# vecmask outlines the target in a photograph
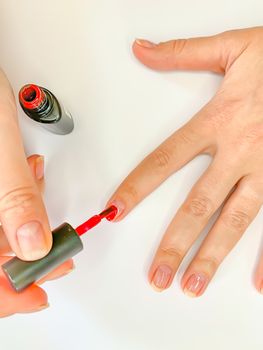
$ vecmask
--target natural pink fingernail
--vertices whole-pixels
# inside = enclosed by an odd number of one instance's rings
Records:
[[[75,265],[72,265],[72,267],[64,272],[64,273],[59,276],[53,279],[57,279],[65,276],[69,274],[74,270],[75,270]]]
[[[187,281],[184,288],[184,293],[188,295],[188,296],[195,297],[200,295],[203,289],[207,283],[208,282],[208,278],[203,274],[197,273],[193,274],[192,274]]]
[[[161,291],[165,289],[168,285],[170,281],[172,274],[172,270],[169,266],[165,265],[160,265],[155,272],[151,283],[154,289],[160,292]]]
[[[139,45],[145,48],[147,48],[151,49],[156,47],[158,45],[154,43],[147,40],[141,39],[136,39],[135,42]]]
[[[22,311],[17,313],[19,313],[24,314],[38,312],[48,308],[51,305],[48,303],[41,305],[38,307],[34,309],[30,310]]]
[[[40,180],[43,178],[44,174],[44,158],[43,156],[39,156],[36,160],[35,173],[37,179]]]
[[[25,224],[20,227],[17,231],[17,240],[24,258],[28,260],[35,260],[41,258],[48,253],[46,240],[42,226],[38,221],[32,221]]]
[[[263,280],[261,286],[260,291],[262,295],[263,293]]]

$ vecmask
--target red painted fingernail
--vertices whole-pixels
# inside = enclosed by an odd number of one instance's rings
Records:
[[[110,214],[109,216],[105,218],[110,221],[114,221],[116,219],[123,213],[125,208],[124,203],[119,200],[113,200],[110,204],[109,206],[112,207],[112,206],[116,208],[116,211],[113,212],[111,216]]]
[[[160,265],[156,270],[153,277],[151,285],[155,290],[160,292],[161,291],[165,289],[168,285],[170,281],[172,274],[172,270],[169,266],[165,265]]]
[[[100,219],[104,219],[105,217],[108,221],[112,221],[116,216],[118,212],[118,210],[116,206],[112,205],[111,206],[102,211],[99,215]]]
[[[184,293],[188,295],[188,296],[195,297],[199,296],[208,282],[208,278],[203,274],[199,273],[195,273],[191,275],[187,281],[184,288]]]

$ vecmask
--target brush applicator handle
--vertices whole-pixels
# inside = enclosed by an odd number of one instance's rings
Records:
[[[67,260],[75,255],[83,249],[83,244],[77,233],[70,224],[64,223],[52,232],[53,236],[53,245],[51,251],[44,258],[34,261],[24,261],[16,257],[10,260],[1,267],[9,280],[12,286],[17,292],[21,291],[40,279]]]

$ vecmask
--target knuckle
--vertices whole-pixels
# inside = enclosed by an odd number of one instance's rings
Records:
[[[181,54],[184,50],[186,45],[187,45],[188,39],[176,39],[178,40],[173,40],[172,42],[172,46],[171,46],[173,54],[177,55]]]
[[[169,151],[168,151],[164,148],[159,148],[153,152],[151,156],[152,159],[155,167],[161,169],[166,168],[170,165],[171,161],[171,155]]]
[[[220,263],[216,258],[217,257],[207,256],[204,256],[200,257],[196,257],[195,262],[195,264],[199,265],[203,267],[204,267],[211,272],[215,272],[217,269]]]
[[[250,91],[248,97],[247,95],[248,101],[252,104],[250,105],[258,106],[262,106],[263,98],[263,88],[261,84],[258,84],[256,88]],[[260,115],[261,110],[261,108],[259,111]]]
[[[243,96],[236,93],[237,92],[232,93],[228,91],[230,90],[223,87],[221,88],[214,97],[211,102],[202,110],[201,119],[206,126],[212,130],[219,131],[226,128],[231,122],[235,117],[242,106],[243,100]]]
[[[244,134],[241,134],[241,136],[239,140],[237,141],[241,144],[245,144],[249,146],[251,146],[256,145],[254,146],[261,145],[262,143],[263,131],[263,127],[259,125],[258,125],[251,127],[247,130],[246,130]]]
[[[187,212],[193,216],[200,217],[208,217],[211,215],[213,206],[211,201],[208,197],[200,195],[190,199],[186,204],[185,207],[186,212]]]
[[[196,144],[194,143],[198,140],[197,136],[196,131],[192,130],[188,125],[188,128],[183,128],[179,133],[179,140],[184,144]]]
[[[126,198],[127,195],[129,199],[133,202],[137,203],[139,200],[139,195],[137,190],[135,186],[131,183],[126,183],[123,188],[123,193]]]
[[[252,201],[251,205],[252,205],[256,208],[260,208],[263,204],[263,178],[261,172],[251,175],[247,176],[246,182],[241,183],[240,186],[242,185],[243,187],[243,191],[245,191],[248,198]]]
[[[8,214],[6,213],[13,215],[22,214],[27,211],[32,207],[36,197],[36,193],[35,193],[33,188],[29,186],[23,186],[25,187],[20,187],[13,189],[5,194],[0,198],[0,211],[3,213]]]
[[[161,252],[164,254],[174,258],[175,259],[179,262],[183,260],[184,255],[183,251],[175,247],[169,246],[164,246],[160,248]]]
[[[208,123],[211,127],[217,130],[219,130],[224,127],[227,123],[229,123],[232,117],[231,108],[229,103],[225,101],[214,101],[213,105],[208,108],[206,108],[204,115],[204,121]]]
[[[239,210],[235,210],[235,211],[230,212],[222,216],[222,220],[224,221],[225,225],[232,229],[239,232],[240,230],[241,232],[244,231],[246,229],[250,222],[251,221],[249,215],[243,211]]]

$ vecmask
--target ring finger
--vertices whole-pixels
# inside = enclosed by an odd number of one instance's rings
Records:
[[[178,211],[169,226],[161,242],[156,254],[149,272],[149,281],[156,290],[161,291],[169,287],[178,268],[182,260],[194,242],[206,225],[211,217],[220,206],[239,179],[239,175],[227,171],[222,173],[222,163],[215,159],[208,169],[194,186],[189,194],[187,198]]]
[[[200,249],[186,271],[182,279],[182,287],[185,293],[190,296],[200,296],[205,290],[220,264],[239,240],[260,209],[262,201],[258,193],[252,190],[254,184],[252,184],[248,178],[243,178],[226,203],[219,217],[204,241]]]

